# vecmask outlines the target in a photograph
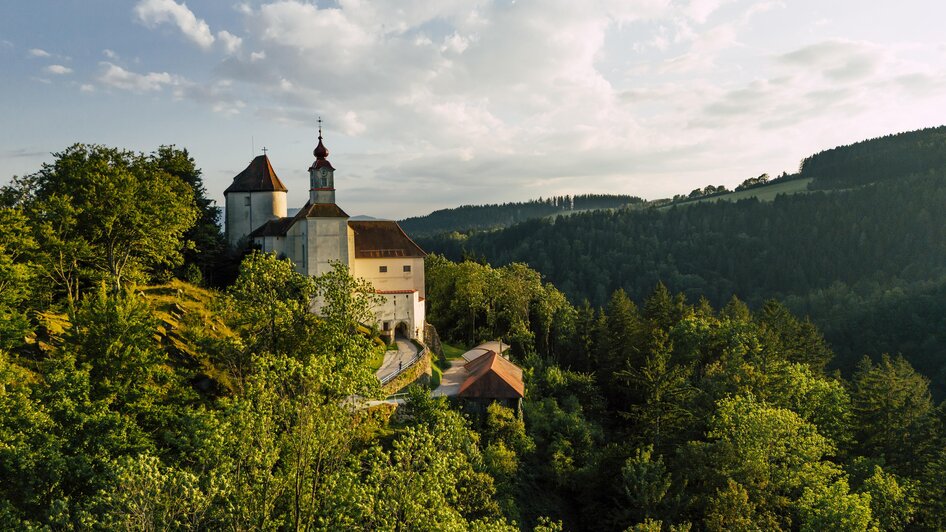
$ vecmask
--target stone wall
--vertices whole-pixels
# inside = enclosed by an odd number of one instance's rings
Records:
[[[439,335],[435,327],[429,323],[425,323],[424,339],[427,346],[438,359],[438,360],[445,361],[445,359],[441,342]]]
[[[386,384],[382,386],[382,391],[388,395],[396,393],[406,387],[416,382],[425,383],[428,381],[432,373],[431,366],[431,351],[427,349],[422,357],[413,365],[404,371],[395,378]]]

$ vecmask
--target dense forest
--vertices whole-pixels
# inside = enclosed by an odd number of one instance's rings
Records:
[[[483,427],[489,460],[502,459],[509,472],[494,471],[500,505],[519,522],[530,522],[542,515],[562,522],[566,530],[936,530],[944,528],[944,405],[932,402],[927,381],[901,357],[863,358],[849,380],[827,371],[833,352],[811,322],[793,316],[784,305],[769,299],[755,313],[735,297],[717,310],[705,298],[692,302],[658,284],[638,306],[621,289],[612,294],[604,307],[572,306],[560,291],[520,262],[497,268],[468,261],[456,264],[438,255],[428,258],[430,318],[445,339],[458,343],[474,338],[509,338],[518,361],[529,370],[527,398],[523,406],[524,436],[508,437],[497,444],[489,428]]]
[[[625,195],[584,194],[572,196],[559,196],[523,202],[483,205],[467,205],[455,208],[437,210],[428,215],[403,219],[399,223],[406,231],[415,236],[430,236],[446,232],[496,229],[506,227],[523,221],[579,211],[606,209],[616,209],[631,205],[640,205],[645,202],[642,198]]]
[[[423,382],[410,386],[397,416],[363,401],[384,395],[367,362],[382,350],[363,325],[371,322],[372,287],[340,266],[320,277],[307,278],[275,255],[227,249],[215,228],[219,211],[205,198],[199,169],[186,151],[167,146],[145,155],[99,146],[75,145],[54,156],[56,161],[0,190],[0,530],[450,530],[497,531],[626,530],[644,532],[703,530],[940,530],[946,526],[946,404],[933,402],[928,380],[901,356],[862,358],[848,379],[831,370],[834,351],[814,324],[767,295],[753,308],[733,296],[718,304],[689,292],[670,290],[654,276],[639,298],[620,288],[604,294],[601,304],[575,304],[536,270],[518,261],[498,267],[431,254],[426,261],[428,318],[447,345],[464,346],[499,337],[512,345],[510,357],[525,370],[526,395],[520,412],[494,404],[481,414],[432,396]],[[901,290],[869,302],[876,311],[858,319],[882,322],[920,292],[941,294],[938,283],[922,284],[905,272]],[[576,219],[608,219],[622,214],[578,214]],[[934,312],[942,298],[932,296],[924,312]],[[318,316],[309,311],[315,297],[324,303]],[[701,205],[668,211],[698,213]],[[564,217],[537,225],[557,227]]]
[[[833,365],[850,374],[862,354],[901,353],[933,380],[937,397],[946,396],[946,301],[941,296],[946,288],[946,169],[942,165],[944,127],[877,139],[824,152],[803,161],[801,174],[815,177],[810,193],[780,196],[770,203],[755,199],[676,206],[670,208],[583,213],[568,217],[531,220],[500,231],[450,234],[418,239],[424,248],[452,258],[475,257],[497,265],[521,261],[541,272],[575,303],[587,299],[594,305],[603,305],[613,290],[624,289],[634,300],[641,301],[658,281],[694,300],[704,296],[715,305],[724,305],[734,294],[756,309],[768,298],[778,298],[822,328],[838,357]],[[876,180],[877,173],[861,173],[864,167],[886,168],[894,177]],[[881,165],[870,148],[876,145],[883,156]],[[822,179],[815,169],[823,169],[832,176]],[[900,161],[905,170],[893,173]]]

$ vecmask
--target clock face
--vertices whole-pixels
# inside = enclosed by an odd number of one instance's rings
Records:
[[[323,168],[319,170],[319,173],[321,177],[326,177],[328,174],[328,170],[324,168]]]

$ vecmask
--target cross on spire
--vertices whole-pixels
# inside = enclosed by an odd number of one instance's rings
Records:
[[[264,157],[267,153],[268,149],[264,146],[262,149],[262,151],[264,155]]]
[[[320,116],[319,115],[317,121],[318,123],[319,139],[322,139],[322,121]]]

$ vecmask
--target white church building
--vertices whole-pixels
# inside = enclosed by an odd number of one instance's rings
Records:
[[[313,153],[316,159],[309,168],[310,186],[309,201],[292,217],[287,216],[287,189],[277,176],[266,154],[254,158],[246,168],[233,178],[233,182],[224,192],[226,209],[225,224],[227,240],[234,246],[255,245],[263,250],[291,260],[298,272],[308,276],[318,276],[330,270],[332,261],[339,261],[348,266],[353,276],[368,280],[383,299],[383,303],[375,308],[377,324],[382,333],[393,337],[395,333],[422,341],[425,321],[425,302],[424,251],[392,220],[353,220],[335,203],[334,168],[328,160],[329,150],[324,146],[320,126],[318,144]]]

